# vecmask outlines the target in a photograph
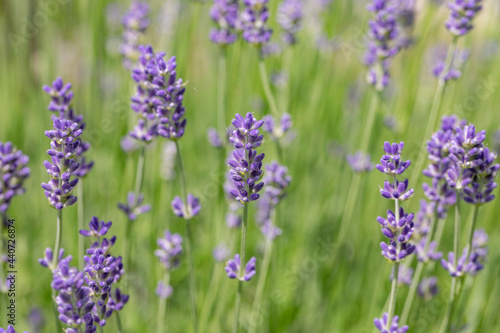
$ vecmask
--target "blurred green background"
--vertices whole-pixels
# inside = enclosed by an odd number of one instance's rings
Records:
[[[385,177],[376,171],[363,177],[347,239],[335,239],[353,174],[344,157],[358,149],[372,88],[365,83],[366,70],[362,64],[368,15],[365,1],[334,1],[322,13],[309,12],[295,48],[289,74],[290,95],[288,112],[292,115],[297,137],[284,151],[285,162],[293,179],[288,198],[282,203],[278,216],[283,235],[277,239],[264,298],[266,306],[262,311],[264,323],[258,332],[372,332],[373,318],[380,315],[390,289],[389,277],[391,266],[380,254],[379,242],[383,239],[376,217],[383,214],[390,204],[377,193]],[[135,87],[128,71],[122,67],[119,49],[122,28],[119,21],[129,2],[50,0],[0,0],[0,141],[11,141],[30,157],[31,176],[26,183],[26,195],[15,199],[8,215],[17,220],[17,329],[33,332],[55,332],[50,302],[50,273],[36,262],[46,247],[53,247],[56,213],[48,204],[39,183],[49,180],[43,165],[49,143],[43,132],[52,126],[47,106],[50,99],[41,88],[59,76],[73,85],[75,111],[84,115],[87,127],[83,138],[93,144],[88,155],[96,164],[83,183],[86,221],[93,216],[114,222],[110,233],[118,236],[115,255],[122,251],[126,218],[116,207],[133,188],[138,152],[127,154],[120,149],[120,140],[132,127],[136,119],[128,104]],[[214,263],[211,249],[221,241],[232,244],[234,253],[239,246],[239,232],[227,230],[216,195],[220,155],[205,139],[208,126],[216,126],[217,69],[219,47],[212,44],[207,36],[212,23],[207,13],[211,3],[165,0],[151,0],[151,23],[144,40],[156,49],[177,56],[178,75],[189,82],[185,96],[188,125],[181,143],[186,170],[188,191],[202,198],[203,210],[193,222],[195,245],[194,253],[199,310],[210,311],[205,332],[227,332],[231,327],[237,283],[226,278],[223,265]],[[392,82],[384,94],[369,151],[377,161],[384,141],[405,141],[405,155],[415,160],[421,145],[436,85],[429,51],[438,43],[448,45],[452,38],[443,25],[449,10],[431,1],[418,1],[413,46],[397,56],[391,66]],[[158,299],[153,292],[161,272],[154,254],[157,239],[167,227],[184,235],[184,222],[171,214],[170,201],[180,191],[177,179],[169,183],[161,178],[163,138],[148,148],[144,192],[154,210],[136,220],[131,299],[121,315],[126,332],[152,332],[155,328]],[[449,85],[440,115],[455,113],[488,131],[487,143],[493,147],[493,134],[500,126],[499,2],[486,1],[472,32],[458,43],[472,52],[461,79]],[[490,254],[485,269],[476,278],[472,291],[460,304],[466,332],[493,332],[500,327],[498,315],[500,284],[500,233],[497,227],[500,206],[497,199],[481,209],[478,224],[490,234]],[[269,112],[258,74],[256,49],[240,41],[228,48],[227,124],[235,113],[255,112],[257,119]],[[170,275],[174,293],[168,302],[167,324],[168,332],[189,332],[191,328],[187,261],[183,258],[182,265]],[[409,324],[412,332],[435,332],[440,325],[447,305],[449,277],[439,265],[435,266],[442,293],[428,303],[416,298]],[[68,254],[77,255],[77,205],[65,209],[63,246]],[[247,253],[262,260],[262,235],[253,223],[253,209],[250,217]],[[257,280],[245,284],[242,313],[243,328],[248,326]],[[283,70],[283,54],[265,59],[269,73]],[[420,184],[411,184],[417,194],[405,207],[416,213],[423,194]],[[447,223],[441,249],[445,253],[452,249],[452,223]],[[33,328],[28,319],[34,308],[42,311],[45,324]],[[270,140],[263,146],[267,163],[278,156]],[[271,1],[271,24],[275,30],[274,40],[279,40],[279,29],[274,18],[278,1]],[[332,40],[329,47],[317,48],[318,29]],[[408,289],[400,288],[396,313],[400,313]],[[214,305],[205,303],[207,291],[217,287]],[[284,89],[274,86],[273,91],[280,102]],[[105,331],[116,332],[114,319],[109,321]],[[386,126],[388,115],[396,118],[396,126]],[[464,224],[470,216],[470,207],[464,207]],[[7,324],[1,308],[0,327]]]

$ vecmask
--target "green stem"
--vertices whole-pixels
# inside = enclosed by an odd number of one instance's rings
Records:
[[[104,333],[104,328],[101,326],[99,326],[99,331],[100,333]]]
[[[453,249],[454,253],[454,260],[453,264],[456,268],[459,254],[460,234],[460,197],[458,189],[457,191],[457,199],[455,207],[455,212],[454,235],[454,245]],[[449,331],[452,315],[453,317],[454,306],[456,293],[457,279],[456,277],[452,277],[452,285],[451,283],[449,302],[446,315],[441,328],[442,333]]]
[[[266,240],[266,244],[261,273],[260,274],[258,283],[256,291],[256,295],[252,309],[253,313],[250,331],[248,332],[252,333],[256,332],[256,330],[258,325],[257,322],[260,312],[256,310],[259,309],[263,294],[270,265],[270,262],[272,257],[273,241],[269,240]]]
[[[164,327],[166,311],[167,299],[167,297],[159,297],[159,307],[157,321],[157,333],[164,333]],[[168,270],[165,270],[164,276],[163,279],[163,285],[168,288],[169,282],[169,278],[170,278]]]
[[[226,83],[226,73],[227,69],[226,60],[226,48],[221,48],[219,57],[218,72],[217,110],[218,130],[219,134],[221,135],[225,134],[225,130],[226,122],[225,118],[226,116],[225,109],[225,105]]]
[[[142,190],[143,185],[144,181],[145,157],[145,152],[146,144],[141,142],[138,160],[136,175],[134,191],[136,201],[135,205],[137,206],[139,202],[139,197]],[[131,268],[131,253],[133,245],[132,239],[133,235],[132,230],[134,224],[132,220],[128,219],[127,223],[126,232],[126,236],[124,242],[126,257],[126,266],[129,271]]]
[[[452,67],[455,54],[456,53],[458,37],[454,37],[448,49],[444,69],[438,81],[437,89],[436,89],[432,106],[425,133],[414,170],[411,177],[410,183],[415,184],[417,183],[422,172],[424,162],[427,156],[426,145],[429,138],[436,125],[436,122],[439,115],[446,86],[447,83],[444,78]]]
[[[83,191],[83,179],[80,179],[79,183],[77,187],[78,203],[78,230],[84,230],[84,214]],[[83,269],[84,264],[84,260],[83,258],[85,254],[84,249],[85,244],[83,235],[78,233],[78,258],[79,266],[80,270]]]
[[[390,298],[388,312],[388,323],[391,323],[392,319],[394,316],[396,304],[398,285],[399,265],[401,264],[397,261],[394,265],[393,278],[392,282]]]
[[[116,317],[116,321],[118,330],[117,333],[121,333],[123,332],[122,325],[119,312],[117,312],[119,311],[115,312]]]
[[[177,161],[177,167],[179,175],[180,188],[181,192],[181,198],[184,200],[188,199],[187,198],[187,194],[185,176],[183,161],[181,153],[179,141],[175,140],[176,149],[177,151],[176,155]]]
[[[283,54],[283,72],[287,73],[288,77],[288,79],[283,92],[281,95],[281,102],[280,104],[283,111],[289,113],[288,107],[289,107],[290,92],[291,72],[291,68],[293,61],[293,57],[294,49],[295,48],[291,47],[285,50]]]
[[[479,206],[478,205],[474,205],[473,208],[473,215],[469,231],[468,246],[468,256],[469,256],[472,249],[472,245],[474,232],[478,214],[479,210]]]
[[[349,189],[346,202],[344,211],[340,226],[340,228],[337,239],[337,242],[341,242],[345,240],[350,227],[352,223],[351,222],[352,216],[356,203],[360,203],[356,199],[358,195],[362,175],[359,173],[354,173]]]
[[[240,269],[239,276],[243,272],[245,265],[246,236],[247,231],[248,211],[248,203],[244,203],[241,238],[240,264]],[[240,279],[238,286],[238,289],[236,301],[236,308],[233,327],[232,332],[235,333],[239,332],[239,328],[240,320],[239,316],[240,314],[240,309],[242,294],[243,283]]]
[[[259,70],[263,88],[264,90],[265,95],[270,107],[271,113],[276,117],[280,116],[279,115],[278,108],[270,87],[268,76],[264,60],[262,54],[260,54],[259,61]]]
[[[190,271],[190,294],[192,309],[193,332],[196,333],[198,332],[197,307],[196,300],[196,291],[195,274],[192,249],[192,237],[191,233],[190,220],[186,220],[186,244],[187,256],[189,261]]]
[[[204,332],[208,322],[208,317],[212,311],[213,306],[215,298],[218,293],[219,287],[220,273],[219,275],[220,268],[217,264],[213,270],[207,292],[200,315],[200,332]]]
[[[54,256],[53,261],[53,267],[56,267],[59,261],[59,253],[61,244],[62,236],[62,209],[58,209],[57,212],[56,236],[56,237],[53,256]]]

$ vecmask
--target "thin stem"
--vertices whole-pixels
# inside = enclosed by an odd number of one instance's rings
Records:
[[[355,173],[351,181],[343,215],[341,222],[340,228],[337,239],[337,242],[342,242],[345,238],[347,234],[352,223],[351,222],[353,212],[357,202],[359,202],[356,199],[358,195],[362,175],[359,173]]]
[[[145,143],[141,142],[138,160],[136,175],[134,191],[136,201],[135,205],[137,206],[139,202],[139,197],[142,190],[143,185],[144,181],[144,173],[146,156],[145,155]],[[131,239],[133,235],[132,230],[134,222],[130,218],[127,222],[126,232],[126,236],[124,242],[126,257],[126,266],[130,271],[131,263],[131,253],[133,245],[132,239]]]
[[[410,181],[411,185],[417,183],[422,172],[423,165],[426,157],[427,157],[426,147],[427,141],[430,137],[431,133],[435,127],[437,119],[439,115],[443,97],[445,92],[446,84],[445,76],[448,74],[452,66],[457,47],[458,37],[454,37],[448,49],[444,69],[438,81],[437,89],[436,89],[432,106],[425,133],[414,170]]]
[[[207,290],[207,294],[203,303],[202,309],[200,313],[200,331],[204,333],[207,325],[208,319],[213,307],[215,298],[218,292],[220,276],[219,271],[221,271],[219,265],[216,265],[213,270],[211,276],[208,289]]]
[[[115,311],[116,317],[116,321],[118,330],[117,333],[121,333],[123,332],[122,325],[120,317],[118,310],[116,313]]]
[[[271,113],[276,117],[280,116],[279,115],[278,108],[270,87],[268,76],[264,60],[262,54],[260,54],[259,59],[259,70],[263,88],[264,90],[265,95],[270,107],[271,111]]]
[[[284,90],[281,95],[281,109],[289,113],[288,106],[289,108],[290,90],[290,84],[291,80],[290,79],[291,75],[290,70],[292,65],[293,59],[294,47],[288,47],[283,53],[283,72],[287,73],[288,77],[288,79],[285,85]]]
[[[221,48],[219,57],[218,70],[218,75],[217,108],[218,131],[220,135],[224,134],[225,130],[226,122],[225,118],[226,116],[225,109],[225,105],[226,83],[226,73],[227,69],[226,60],[226,48]]]
[[[473,215],[471,223],[469,232],[468,245],[468,257],[472,249],[473,237],[478,214],[479,210],[479,206],[478,205],[474,205],[473,208]]]
[[[193,328],[193,332],[197,333],[198,331],[197,309],[196,300],[196,291],[195,274],[193,258],[192,249],[192,237],[191,233],[190,220],[186,220],[186,242],[187,256],[189,261],[190,271],[190,295],[192,306],[192,314]]]
[[[177,152],[176,155],[177,161],[177,165],[179,176],[181,195],[182,199],[185,200],[187,199],[187,194],[185,177],[183,161],[181,153],[180,146],[179,142],[176,139],[175,143]]]
[[[260,313],[257,309],[259,308],[261,302],[270,265],[270,262],[272,257],[273,241],[269,240],[266,240],[266,244],[261,273],[260,274],[258,283],[256,291],[256,295],[252,309],[253,313],[250,331],[250,333],[254,333],[258,327],[257,320]]]
[[[247,228],[248,212],[248,203],[244,203],[241,238],[240,264],[240,269],[239,276],[242,272],[244,270],[245,264],[246,239]],[[239,325],[240,317],[239,319],[242,293],[243,285],[243,281],[240,280],[238,286],[238,291],[236,301],[236,308],[233,327],[232,333],[237,333],[239,330]]]
[[[380,96],[378,91],[373,91],[370,101],[366,124],[363,132],[363,136],[361,142],[361,149],[364,153],[367,151],[371,138],[372,131],[374,126],[375,116],[378,110],[380,102]]]
[[[159,297],[159,307],[157,321],[157,333],[164,333],[164,327],[166,311],[167,299],[167,297]],[[163,278],[163,283],[164,287],[168,287],[170,275],[168,270],[165,270],[165,272]]]
[[[398,285],[399,265],[401,264],[398,262],[396,262],[393,267],[394,271],[393,272],[393,278],[392,283],[391,290],[388,313],[388,323],[391,323],[392,319],[394,316],[396,304]]]
[[[56,267],[58,263],[59,259],[59,253],[61,244],[62,236],[62,209],[58,209],[57,212],[56,233],[56,237],[53,256],[54,265],[52,266]]]
[[[84,214],[83,191],[83,179],[80,179],[79,183],[77,187],[78,203],[77,207],[78,211],[78,230],[84,230]],[[80,270],[83,269],[84,264],[84,260],[83,258],[85,254],[84,249],[84,244],[85,244],[83,235],[78,233],[78,258],[79,266]]]
[[[104,329],[103,326],[99,326],[99,331],[100,333],[104,333]]]
[[[459,254],[460,234],[460,197],[457,189],[457,200],[455,206],[455,212],[454,235],[454,245],[453,249],[454,253],[454,260],[453,264],[456,269]],[[456,277],[452,277],[452,282],[450,290],[450,295],[449,302],[446,315],[442,325],[441,332],[448,332],[450,327],[451,320],[453,313],[456,293],[457,279]]]

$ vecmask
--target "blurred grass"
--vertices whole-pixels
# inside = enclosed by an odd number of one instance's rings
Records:
[[[323,15],[327,34],[340,37],[340,47],[336,52],[319,53],[307,31],[301,32],[299,45],[295,46],[290,76],[290,110],[298,136],[292,145],[285,150],[285,159],[293,179],[290,194],[278,213],[283,235],[277,240],[265,297],[264,325],[260,332],[371,332],[373,318],[381,313],[390,288],[389,279],[390,267],[380,255],[378,244],[382,238],[375,218],[389,208],[377,191],[384,177],[374,171],[364,177],[351,224],[349,237],[333,245],[353,173],[345,162],[345,153],[358,149],[370,92],[365,82],[365,70],[360,61],[363,52],[361,40],[368,15],[359,1],[335,1]],[[36,263],[45,247],[52,247],[55,229],[55,211],[48,206],[39,184],[48,178],[42,163],[49,143],[43,132],[52,126],[46,107],[49,99],[40,88],[59,76],[73,84],[75,109],[84,116],[87,123],[86,139],[93,144],[88,156],[96,162],[94,169],[84,181],[86,221],[93,215],[114,222],[112,230],[118,237],[116,252],[121,251],[126,221],[116,206],[133,186],[137,154],[126,155],[120,148],[120,141],[135,121],[127,102],[133,91],[133,84],[113,44],[121,30],[112,28],[106,18],[109,1],[61,1],[57,11],[15,50],[10,43],[9,32],[21,35],[26,26],[41,9],[44,2],[1,0],[0,8],[0,141],[11,141],[30,156],[31,178],[26,182],[27,193],[14,201],[9,213],[18,223],[18,256],[17,328],[29,330],[28,315],[32,308],[41,308],[47,322],[42,332],[54,332],[50,303],[50,274]],[[207,12],[210,5],[181,1],[179,13],[161,12],[165,1],[152,1],[152,23],[145,40],[156,48],[178,57],[178,75],[189,81],[185,99],[188,121],[187,132],[181,143],[186,169],[188,190],[204,197],[202,214],[194,221],[195,257],[199,307],[203,304],[212,272],[219,274],[219,290],[207,330],[212,333],[229,331],[233,311],[236,283],[224,277],[222,265],[213,263],[211,249],[223,239],[237,248],[239,234],[227,232],[219,214],[211,176],[218,171],[219,154],[206,142],[206,127],[216,125],[216,93],[218,48],[209,42],[207,32],[211,25]],[[448,11],[427,1],[421,1],[415,29],[416,45],[396,57],[392,67],[392,84],[384,96],[370,148],[374,160],[378,158],[383,141],[406,141],[406,155],[415,158],[423,138],[435,86],[427,56],[429,48],[439,42],[446,44],[452,39],[442,26]],[[166,182],[159,177],[162,143],[158,142],[147,151],[145,187],[146,201],[153,203],[153,211],[136,221],[134,251],[136,269],[132,279],[135,290],[122,315],[127,331],[153,332],[157,302],[153,291],[159,276],[154,250],[156,240],[167,227],[184,235],[183,222],[172,215],[169,205],[173,195],[179,193],[178,181]],[[491,135],[500,125],[499,105],[500,63],[498,48],[488,54],[486,47],[499,43],[499,6],[490,1],[476,20],[476,28],[459,43],[471,49],[471,57],[460,80],[448,87],[441,114],[459,113],[462,104],[463,116]],[[500,207],[495,201],[481,209],[478,225],[489,231],[491,248],[486,269],[478,275],[464,313],[471,332],[493,332],[500,324],[497,314],[499,285],[500,235],[496,227]],[[254,105],[266,105],[258,74],[256,50],[243,43],[237,43],[228,49],[229,76],[227,102],[227,124],[235,113],[255,112],[258,118],[268,111]],[[449,279],[442,269],[436,269],[443,292],[429,304],[417,299],[409,322],[412,332],[433,332],[438,328],[447,302]],[[171,332],[190,331],[187,266],[184,260],[182,266],[171,274],[171,282],[175,291],[168,303],[168,327]],[[71,254],[77,254],[76,207],[65,209],[63,247]],[[244,323],[249,321],[256,280],[246,285],[242,313]],[[259,254],[261,234],[250,222],[248,254]],[[452,224],[447,223],[441,249],[446,252],[452,248]],[[411,184],[418,192],[407,208],[415,212],[423,195],[420,184]],[[399,126],[391,130],[384,125],[382,115],[395,115]],[[266,60],[269,71],[281,69],[281,56]],[[490,93],[481,97],[478,91],[486,79],[494,82]],[[278,157],[270,140],[263,148],[269,161]],[[398,296],[397,312],[401,311],[406,292],[403,287]],[[173,21],[173,31],[166,33],[160,26],[169,20]],[[107,329],[113,332],[115,323],[112,319]],[[470,216],[469,208],[465,208],[464,217]]]

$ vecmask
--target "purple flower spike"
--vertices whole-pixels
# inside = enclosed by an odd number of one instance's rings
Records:
[[[166,299],[170,298],[173,292],[173,290],[172,286],[168,285],[164,285],[166,284],[162,281],[159,281],[156,288],[155,293],[158,297],[162,299]]]
[[[399,34],[399,30],[396,18],[397,8],[394,2],[389,0],[373,0],[367,7],[369,11],[373,13],[373,18],[369,22],[369,30],[368,34],[370,38],[370,42],[365,55],[365,62],[369,69],[367,76],[368,83],[372,85],[378,90],[382,90],[389,84],[389,71],[390,59],[394,57],[399,51],[399,45],[397,45],[397,41]]]
[[[164,232],[164,237],[157,240],[157,243],[159,247],[155,252],[155,256],[157,256],[166,269],[169,270],[176,268],[179,264],[180,256],[182,253],[182,237],[178,234],[173,234],[168,230]]]
[[[139,215],[149,212],[151,209],[151,205],[147,204],[143,204],[144,197],[141,192],[136,199],[134,192],[129,192],[127,198],[127,204],[119,203],[118,208],[124,212],[127,216],[130,221],[135,221]]]
[[[469,57],[470,53],[468,50],[463,50],[461,51],[456,51],[453,64],[448,73],[443,73],[445,66],[445,61],[446,53],[440,55],[435,64],[433,68],[433,74],[436,78],[440,78],[446,82],[456,80],[460,78],[462,74],[462,69],[467,61]]]
[[[213,256],[216,262],[223,262],[227,260],[229,258],[230,254],[230,249],[224,244],[222,243],[213,249]]]
[[[408,179],[404,180],[406,181],[401,182],[397,181],[396,179],[394,183],[387,181],[384,182],[384,188],[380,188],[380,193],[384,198],[402,201],[405,201],[411,198],[414,194],[414,189],[407,189],[408,185]]]
[[[439,291],[437,283],[438,283],[438,279],[434,276],[430,276],[432,277],[426,278],[424,277],[419,284],[417,290],[418,296],[428,301],[432,299],[438,292]]]
[[[4,143],[0,142],[0,213],[5,214],[11,203],[12,199],[16,196],[21,195],[25,193],[24,182],[30,175],[30,170],[27,166],[29,158],[9,142]]]
[[[256,271],[256,258],[252,257],[246,264],[244,272],[240,272],[241,268],[240,263],[240,258],[239,254],[235,254],[234,259],[230,259],[227,263],[225,270],[229,278],[233,279],[237,279],[241,281],[250,281],[253,276],[255,275]],[[240,275],[243,274],[243,276]]]
[[[462,36],[466,34],[473,28],[472,21],[476,15],[482,8],[481,4],[483,0],[453,0],[447,5],[451,12],[449,17],[445,24],[445,26],[453,35],[458,36]]]
[[[173,212],[177,216],[188,220],[199,214],[200,210],[201,210],[201,206],[199,202],[199,198],[195,197],[191,194],[188,193],[186,203],[185,205],[183,201],[178,195],[174,198],[171,204]]]
[[[304,15],[304,11],[303,6],[301,0],[283,0],[278,9],[277,20],[281,27],[283,31],[282,36],[282,40],[287,44],[294,45],[297,41],[296,35],[302,27],[302,20]]]
[[[282,144],[288,145],[292,142],[296,135],[292,129],[293,122],[291,117],[288,113],[284,113],[279,120],[279,122],[274,120],[273,116],[269,115],[264,116],[263,119],[264,122],[262,128],[265,132],[269,133],[271,140],[278,141]]]
[[[239,8],[238,1],[234,0],[214,0],[213,5],[210,10],[210,16],[217,25],[217,28],[213,28],[210,32],[210,38],[216,45],[225,46],[234,43],[237,38],[237,33],[241,26],[238,10]]]
[[[437,244],[434,240],[430,243],[426,252],[426,244],[427,240],[428,239],[425,238],[421,239],[421,241],[416,244],[416,253],[418,261],[428,262],[431,261],[436,261],[441,259],[442,257],[442,252],[437,252]]]
[[[207,138],[211,146],[215,148],[220,148],[224,147],[224,143],[221,138],[217,132],[217,130],[211,127],[207,131]]]
[[[122,19],[122,23],[124,28],[123,33],[123,42],[120,48],[120,52],[123,56],[123,64],[125,68],[132,70],[137,62],[140,55],[139,46],[144,34],[150,23],[147,17],[150,10],[148,3],[134,1]]]
[[[392,319],[391,323],[389,326],[388,319],[388,314],[386,311],[381,319],[377,318],[374,319],[374,324],[377,329],[382,333],[404,333],[408,331],[409,327],[405,325],[404,327],[399,328],[398,321],[399,323],[399,317],[395,315]]]
[[[352,170],[357,173],[369,172],[373,169],[373,165],[371,162],[371,158],[369,154],[366,154],[360,151],[358,151],[353,155],[349,154],[348,156],[347,154],[347,160]]]
[[[44,164],[51,179],[48,183],[42,183],[42,187],[51,206],[59,210],[76,203],[77,198],[71,194],[78,181],[75,172],[80,166],[75,159],[80,143],[78,137],[82,134],[82,130],[78,128],[78,124],[66,119],[54,118],[53,123],[53,130],[46,131],[45,135],[51,139],[51,148],[46,152],[52,159],[52,163],[45,161]]]
[[[270,0],[243,0],[244,8],[241,16],[243,31],[243,38],[250,44],[260,47],[267,43],[270,39],[272,34],[272,30],[268,28],[267,23],[269,16],[269,11],[267,5]]]
[[[473,263],[468,260],[467,256],[468,250],[464,249],[461,257],[457,261],[457,266],[454,265],[455,255],[453,252],[449,252],[448,257],[448,261],[441,259],[441,264],[445,270],[447,270],[452,277],[459,277],[464,275],[468,272],[473,268]]]
[[[230,168],[230,175],[235,187],[229,190],[230,195],[243,204],[259,199],[260,195],[258,193],[264,187],[264,182],[259,182],[263,176],[262,166],[262,162],[265,156],[264,154],[257,155],[256,149],[261,146],[264,140],[264,136],[260,134],[259,129],[263,125],[263,121],[257,121],[251,113],[246,113],[245,119],[237,113],[232,123],[236,129],[231,132],[230,142],[234,145],[233,158],[228,161]]]
[[[111,221],[107,222],[101,221],[96,217],[92,217],[91,221],[89,224],[89,230],[80,230],[79,233],[85,237],[89,237],[98,238],[105,236],[112,224],[112,222]]]

